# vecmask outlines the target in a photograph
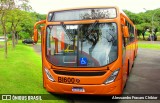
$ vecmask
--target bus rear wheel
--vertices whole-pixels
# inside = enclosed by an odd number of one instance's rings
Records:
[[[135,56],[135,52],[134,51],[133,60],[132,69],[134,66]]]
[[[128,60],[127,72],[127,77],[126,82],[124,88],[126,88],[126,86],[129,76],[129,65],[130,65]]]

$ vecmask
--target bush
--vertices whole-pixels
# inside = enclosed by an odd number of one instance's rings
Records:
[[[159,36],[160,36],[160,32],[157,32],[156,35]]]
[[[145,36],[149,36],[150,34],[147,30],[145,33]]]
[[[9,40],[10,39],[12,38],[12,34],[8,34],[7,36]]]
[[[145,34],[145,36],[149,36],[151,34],[147,31]],[[160,36],[160,32],[157,32],[156,35],[159,36]]]
[[[26,32],[21,31],[20,33],[19,31],[19,34],[20,38],[25,39],[30,38],[30,34]]]

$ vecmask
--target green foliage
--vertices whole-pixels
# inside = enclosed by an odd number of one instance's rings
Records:
[[[145,30],[150,28],[150,23],[140,23],[142,24],[138,24],[137,23],[136,28],[141,30]]]
[[[30,34],[27,32],[22,31],[20,32],[19,33],[20,38],[25,39],[30,38]]]
[[[32,13],[36,16],[37,20],[37,21],[44,20],[46,19],[46,15],[45,14],[41,14],[34,12]],[[41,26],[43,25],[38,25],[37,29],[38,28],[40,31],[40,26]]]
[[[7,36],[9,36],[10,39],[12,36],[12,23],[13,21],[14,25],[18,25],[16,27],[16,32],[19,36],[20,40],[21,39],[31,38],[33,35],[33,27],[36,22],[40,20],[44,20],[46,17],[46,15],[39,14],[34,12],[28,12],[17,9],[13,9],[15,10],[10,10],[8,13],[8,15],[6,15],[7,20],[6,25],[7,34],[11,34]],[[0,24],[0,36],[1,35],[3,35],[2,29],[1,28],[2,28]]]
[[[46,16],[45,14],[41,14],[34,12],[31,13],[31,14],[36,16],[37,20],[37,21],[42,20],[43,20],[47,17]]]
[[[25,18],[24,19],[20,24],[21,27],[23,27],[22,30],[23,32],[27,32],[22,34],[27,34],[28,39],[30,37],[32,37],[33,33],[33,28],[35,21],[36,23],[36,19],[35,15],[32,15],[32,14],[28,12],[24,12],[25,14]],[[22,39],[23,37],[27,37],[26,36],[22,36],[21,34]],[[29,33],[29,37],[28,35]]]
[[[156,32],[160,31],[160,25],[159,27],[160,23],[160,7],[159,9],[151,10],[147,10],[146,12],[142,12],[135,14],[137,13],[133,13],[129,11],[125,10],[124,11],[127,15],[133,22],[136,26],[136,27],[139,32],[140,33],[141,33],[147,30],[148,28],[151,32],[152,28],[152,16],[153,18],[153,29],[156,31],[154,32],[158,31]],[[157,27],[157,31],[156,29]],[[159,36],[159,33],[158,34]]]
[[[12,38],[12,34],[7,34],[7,36],[10,40]]]
[[[2,25],[0,25],[0,35],[8,34],[12,34],[13,39],[14,37],[14,35],[19,35],[19,33],[22,34],[18,37],[23,38],[24,38],[28,37],[28,38],[32,37],[33,33],[33,29],[34,23],[38,21],[46,18],[46,15],[42,15],[38,13],[34,12],[28,12],[33,8],[29,5],[28,1],[29,2],[28,0],[16,0],[18,1],[10,0],[2,0],[0,3],[3,5],[0,5],[0,24],[4,24]],[[26,32],[24,33],[20,33],[21,31]],[[5,26],[5,30],[4,28]],[[28,35],[29,33],[29,36]]]
[[[160,36],[160,32],[157,32],[156,35],[159,36]]]
[[[124,10],[124,11],[127,15],[133,22],[134,24],[138,24],[143,22],[143,21],[140,15],[138,15],[127,10]]]
[[[0,36],[4,35],[3,34],[3,33],[0,29]]]

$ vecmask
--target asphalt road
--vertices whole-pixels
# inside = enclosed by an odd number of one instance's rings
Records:
[[[129,82],[128,80],[127,85],[124,91],[124,93],[131,94],[160,94],[160,50],[143,49],[139,49],[138,51],[138,55],[135,61],[135,65],[131,72],[129,79]]]
[[[135,59],[135,63],[134,67],[133,67],[128,80],[127,83],[126,87],[123,94],[160,94],[160,50],[144,49],[139,48],[137,58]],[[160,100],[116,100],[112,101],[107,99],[107,97],[99,97],[98,95],[98,98],[94,96],[90,96],[84,95],[86,96],[76,95],[70,95],[69,98],[70,99],[69,102],[74,103],[114,103],[112,102],[117,103],[160,103]],[[36,49],[37,48],[39,48],[39,46],[35,46],[35,48],[37,52],[40,52],[40,49]],[[62,96],[61,98],[63,98]],[[96,98],[98,99],[95,99]]]

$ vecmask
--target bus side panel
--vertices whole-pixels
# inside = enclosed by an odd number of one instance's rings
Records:
[[[43,49],[45,45],[45,32],[42,33],[41,31],[42,35],[41,33],[41,50],[42,64],[42,71],[43,83],[43,87],[46,88],[45,78],[44,73],[45,73],[44,68],[45,64],[44,63],[44,59],[43,59],[45,55],[44,52],[45,54],[45,50]]]

